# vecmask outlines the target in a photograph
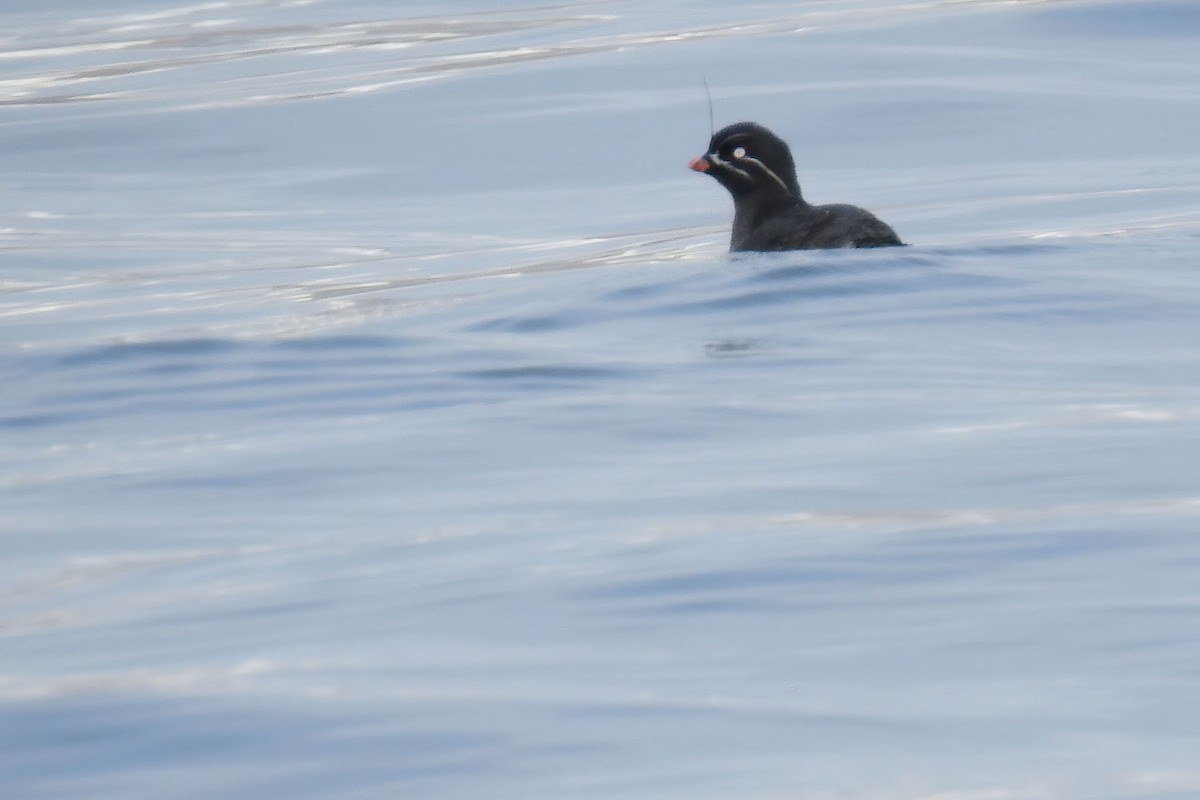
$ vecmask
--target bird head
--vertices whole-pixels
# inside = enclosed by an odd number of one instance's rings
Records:
[[[727,189],[736,199],[756,195],[766,198],[793,199],[799,200],[801,196],[795,173],[794,161],[786,143],[766,128],[754,122],[741,122],[723,128],[712,136],[707,151],[689,163],[691,169],[711,175]]]

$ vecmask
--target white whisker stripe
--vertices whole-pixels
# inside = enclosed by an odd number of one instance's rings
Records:
[[[792,190],[780,177],[759,160],[750,156],[746,156],[742,160],[756,165],[764,171],[781,186],[786,193],[791,194]]]
[[[720,158],[718,154],[714,153],[711,153],[707,155],[713,163],[718,166],[727,168],[739,174],[748,180],[752,180],[750,173],[735,166],[731,163]]]

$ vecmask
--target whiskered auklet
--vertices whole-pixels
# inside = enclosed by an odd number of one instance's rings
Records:
[[[813,206],[803,199],[796,176],[794,162],[787,144],[765,127],[753,122],[741,122],[726,127],[712,135],[707,152],[689,163],[691,169],[711,175],[731,193],[735,204],[730,251],[774,251],[800,249],[859,248],[903,245],[892,228],[864,209],[844,204]]]

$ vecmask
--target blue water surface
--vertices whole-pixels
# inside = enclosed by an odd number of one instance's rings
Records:
[[[0,596],[0,797],[20,799],[485,798],[756,800],[1180,800],[1200,794],[1200,588],[1200,313],[1199,15],[1178,0],[701,2],[603,0],[563,4],[121,0],[104,4],[7,2],[0,16]],[[810,200],[863,204],[894,226],[909,248],[728,255],[729,199],[717,184],[685,167],[709,138],[708,82],[716,124],[755,118],[790,141]]]

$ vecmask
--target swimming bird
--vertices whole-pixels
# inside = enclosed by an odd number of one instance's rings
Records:
[[[788,145],[768,129],[754,122],[740,122],[723,128],[712,136],[706,153],[692,160],[689,165],[692,170],[709,174],[725,187],[733,197],[735,207],[730,252],[896,246],[903,244],[892,228],[864,209],[847,204],[811,205],[803,198],[796,176],[794,162]]]

